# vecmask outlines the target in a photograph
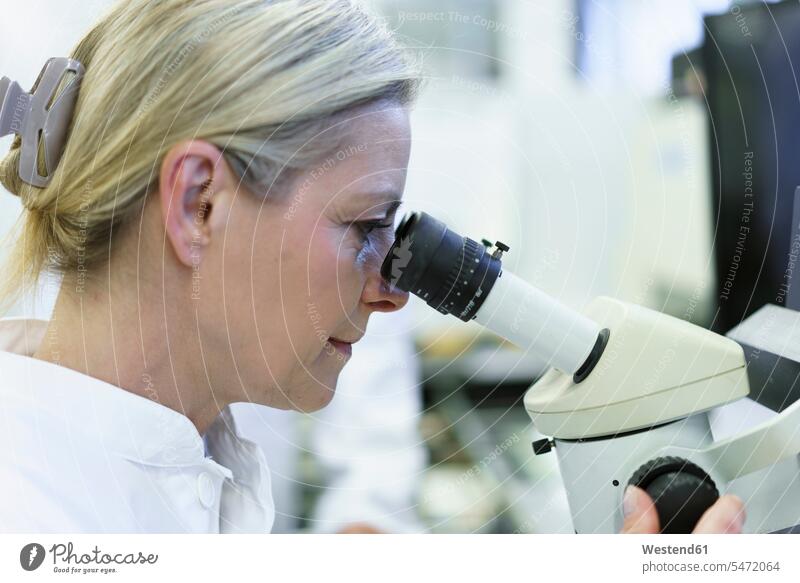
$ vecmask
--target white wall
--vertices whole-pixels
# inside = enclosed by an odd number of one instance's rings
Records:
[[[704,113],[700,104],[690,100],[672,101],[642,90],[653,87],[653,75],[645,75],[646,83],[599,83],[576,75],[573,50],[576,32],[572,0],[540,2],[517,0],[500,3],[499,30],[500,56],[504,74],[498,82],[449,74],[433,78],[414,115],[415,142],[406,196],[409,201],[437,213],[471,237],[500,239],[512,246],[504,265],[569,304],[579,308],[597,294],[609,294],[684,316],[691,298],[696,321],[712,308],[711,216]],[[453,319],[442,319],[418,304],[418,316],[425,321],[419,330],[444,329],[456,334],[461,326]]]

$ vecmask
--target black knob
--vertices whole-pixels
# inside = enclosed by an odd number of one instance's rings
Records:
[[[716,486],[710,477],[703,469],[687,460],[677,457],[661,457],[649,461],[640,467],[629,480],[629,484],[645,489],[654,501],[657,509],[662,533],[669,534],[682,534],[691,533],[699,519],[707,509],[715,503],[719,496]]]
[[[554,446],[553,440],[549,438],[544,438],[533,442],[532,444],[534,453],[536,455],[541,455],[550,452]]]

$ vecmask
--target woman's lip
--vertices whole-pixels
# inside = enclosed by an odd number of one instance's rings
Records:
[[[336,350],[343,353],[349,357],[352,353],[352,343],[347,342],[332,338],[329,338],[328,341]]]

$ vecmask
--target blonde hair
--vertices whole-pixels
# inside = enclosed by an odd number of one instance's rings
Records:
[[[338,114],[363,104],[391,98],[405,105],[413,100],[418,83],[418,69],[378,19],[350,0],[120,0],[78,43],[70,55],[86,68],[64,152],[48,186],[40,189],[19,180],[20,139],[15,139],[10,152],[0,163],[0,182],[11,192],[21,197],[24,208],[0,289],[0,310],[47,267],[85,269],[108,258],[111,233],[139,211],[146,195],[157,186],[161,159],[174,144],[185,139],[203,139],[216,145],[246,185],[255,192],[269,190],[286,169],[302,169],[313,153],[299,154],[305,144]]]

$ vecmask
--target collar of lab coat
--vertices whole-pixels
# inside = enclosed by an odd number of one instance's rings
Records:
[[[192,422],[184,415],[157,402],[71,369],[30,357],[45,339],[48,321],[24,318],[2,318],[0,322],[0,352],[3,375],[16,375],[27,387],[47,389],[47,395],[37,395],[34,389],[28,396],[33,407],[57,409],[75,428],[85,424],[97,428],[105,449],[137,463],[149,466],[178,468],[196,466],[201,463],[216,470],[225,480],[220,502],[220,532],[270,532],[274,517],[274,507],[271,494],[270,475],[263,453],[258,445],[238,435],[234,418],[229,408],[224,408],[202,438]]]

